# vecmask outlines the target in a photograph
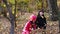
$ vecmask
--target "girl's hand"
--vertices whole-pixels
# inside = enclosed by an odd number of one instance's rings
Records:
[[[32,29],[31,34],[37,33],[37,30],[33,30]]]

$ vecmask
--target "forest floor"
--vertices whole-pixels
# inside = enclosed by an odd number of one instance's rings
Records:
[[[58,33],[59,29],[59,26],[58,21],[48,21],[47,19],[47,23],[48,25],[46,29],[46,34],[56,34],[60,34],[60,33]],[[0,17],[0,34],[9,34],[10,30],[10,26],[11,26],[10,22],[8,21],[9,20],[4,17]],[[28,14],[28,15],[23,15],[22,19],[17,23],[17,26],[15,30],[15,34],[21,34],[22,32],[22,30],[25,24],[28,20],[28,17],[32,14]],[[35,34],[41,34],[42,32],[37,31],[37,33]],[[27,18],[24,17],[26,16]]]

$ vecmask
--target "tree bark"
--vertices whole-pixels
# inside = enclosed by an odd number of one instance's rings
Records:
[[[42,0],[42,11],[44,14],[44,5],[43,7],[44,3],[44,0]]]
[[[55,21],[57,21],[58,20],[57,15],[57,0],[46,0],[48,1],[48,5],[50,17],[50,20]]]
[[[59,34],[60,32],[60,8],[58,12],[58,17],[59,29]]]
[[[15,0],[15,10],[14,14],[15,20],[15,27],[17,27],[16,20],[16,10],[17,0]]]
[[[10,19],[11,26],[10,30],[10,34],[14,34],[14,22],[15,24],[14,19],[15,21],[13,14],[12,15],[12,10],[8,3],[7,4],[7,0],[3,0],[3,1],[6,5],[7,9],[9,13]]]

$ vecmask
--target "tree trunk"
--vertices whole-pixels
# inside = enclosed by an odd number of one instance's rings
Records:
[[[59,34],[60,32],[60,8],[58,12],[58,16],[59,26]]]
[[[57,0],[46,0],[48,1],[48,5],[50,17],[50,20],[55,21],[58,19],[57,16]]]
[[[14,19],[15,21],[14,17],[12,13],[12,9],[11,8],[7,2],[7,0],[3,0],[3,1],[6,5],[8,12],[9,12],[10,20],[11,25],[10,34],[14,34],[14,22],[15,24]]]
[[[17,27],[16,20],[16,10],[17,0],[15,0],[15,10],[14,14],[15,20],[15,27]]]
[[[44,5],[43,7],[44,3],[44,0],[42,0],[42,11],[44,14]]]

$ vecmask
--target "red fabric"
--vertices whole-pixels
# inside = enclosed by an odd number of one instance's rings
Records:
[[[30,34],[31,28],[32,30],[32,23],[31,25],[30,21],[28,21],[25,26],[23,30],[22,34]],[[35,24],[33,25],[34,29],[36,29],[36,25]]]
[[[32,21],[36,19],[37,18],[33,13],[30,17],[30,21],[31,19]]]
[[[30,33],[30,32],[32,28],[32,25],[29,20],[24,27],[23,30],[22,34],[23,33]],[[36,19],[36,16],[35,15],[31,15],[30,17],[32,20],[32,21]],[[34,24],[33,28],[34,26],[34,29],[36,29],[36,25]]]
[[[33,28],[32,27],[30,22],[27,22],[23,30],[23,31],[27,31],[25,30],[30,31],[32,30],[29,28]]]
[[[30,34],[30,32],[28,31],[23,31],[22,34]]]

